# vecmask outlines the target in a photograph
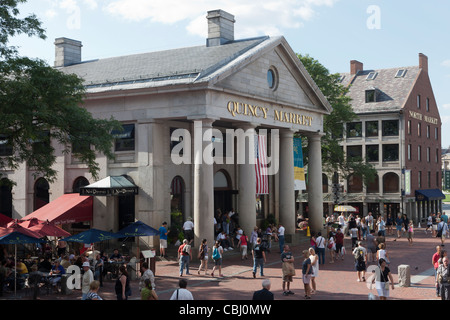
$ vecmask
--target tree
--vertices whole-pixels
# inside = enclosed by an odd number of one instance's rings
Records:
[[[42,176],[51,182],[55,180],[57,173],[53,167],[56,160],[55,147],[59,143],[64,153],[73,152],[78,159],[87,165],[92,176],[96,179],[99,168],[95,158],[98,152],[102,153],[109,159],[113,158],[112,148],[114,139],[110,132],[121,127],[115,119],[94,119],[88,111],[82,107],[85,90],[82,79],[74,75],[66,74],[49,66],[44,61],[19,56],[16,48],[8,45],[8,38],[21,34],[25,34],[45,39],[45,34],[40,22],[34,14],[22,19],[17,18],[19,14],[18,4],[26,2],[26,0],[3,0],[0,4],[0,158],[0,170],[17,169],[20,164],[25,162],[29,168],[33,170],[35,176]]]
[[[345,152],[340,144],[343,138],[344,123],[357,119],[357,115],[354,113],[350,103],[351,99],[346,95],[348,88],[341,85],[339,81],[340,74],[330,74],[329,70],[325,67],[317,60],[307,55],[296,54],[321,91],[329,102],[333,109],[330,115],[324,115],[324,126],[323,124],[324,135],[321,140],[322,148],[322,159],[323,171],[330,174],[337,172],[341,173],[346,180],[351,173],[362,177],[365,184],[372,182],[375,178],[376,174],[375,168],[360,157],[346,157]],[[304,162],[307,163],[307,158]]]

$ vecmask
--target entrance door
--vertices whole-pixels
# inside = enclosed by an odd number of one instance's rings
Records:
[[[119,230],[120,230],[129,225],[135,222],[135,195],[134,194],[130,195],[121,195],[117,196],[118,212],[118,216]],[[129,176],[124,175],[130,182],[135,183]],[[130,241],[134,241],[134,238],[130,238]]]
[[[214,174],[214,207],[216,219],[217,219],[217,210],[220,209],[221,213],[229,212],[233,206],[233,200],[232,196],[234,193],[231,187],[230,178],[228,174],[225,170],[220,170]]]
[[[34,188],[34,211],[49,203],[49,185],[46,179],[42,178],[39,178],[36,182]]]

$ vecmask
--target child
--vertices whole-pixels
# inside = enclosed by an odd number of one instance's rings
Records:
[[[413,223],[414,222],[410,221],[407,232],[407,238],[410,246],[411,245],[413,244],[413,232],[414,234],[413,227]]]

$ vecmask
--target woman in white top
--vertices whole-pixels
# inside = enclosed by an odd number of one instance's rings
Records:
[[[379,247],[379,250],[377,250],[377,260],[384,259],[389,266],[390,262],[390,261],[387,253],[385,249],[385,243],[380,243],[378,247]]]
[[[318,256],[313,248],[310,248],[309,251],[310,254],[309,258],[311,261],[312,274],[311,275],[311,294],[314,294],[316,291],[316,284],[315,280],[318,275],[319,269],[319,260]]]

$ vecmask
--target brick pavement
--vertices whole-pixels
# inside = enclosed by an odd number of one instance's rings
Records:
[[[431,258],[439,241],[424,232],[424,228],[415,230],[414,244],[410,247],[405,237],[398,239],[393,236],[386,236],[387,251],[391,259],[390,269],[397,284],[397,269],[399,264],[408,264],[411,268],[412,283],[410,287],[404,288],[396,286],[395,290],[390,290],[390,300],[436,300],[434,288],[434,278],[432,271]],[[188,289],[193,293],[195,300],[250,300],[254,291],[260,289],[262,280],[258,272],[255,280],[252,275],[252,259],[241,261],[239,254],[234,250],[225,253],[223,264],[223,278],[197,274],[199,263],[195,257],[191,264],[191,275],[184,276],[188,281]],[[313,295],[312,300],[367,300],[370,292],[377,297],[376,289],[370,290],[365,282],[357,282],[357,276],[354,267],[354,257],[350,254],[351,248],[351,239],[345,238],[345,245],[347,253],[344,260],[330,264],[328,251],[326,257],[326,263],[320,266],[319,275],[317,279],[317,293]],[[276,300],[303,300],[304,294],[303,285],[301,281],[301,251],[308,248],[309,239],[302,235],[300,242],[290,245],[295,258],[296,275],[290,289],[296,294],[289,296],[282,296],[281,264],[277,242],[271,253],[267,254],[267,262],[264,268],[264,277],[272,280],[272,290]],[[175,258],[169,256],[168,260],[156,262],[156,278],[157,292],[161,300],[168,300],[173,292],[177,287],[179,278],[179,267]],[[40,300],[78,300],[82,297],[80,290],[75,290],[69,295],[55,294],[38,296]],[[104,299],[115,300],[114,289],[114,281],[106,279],[99,293]],[[138,280],[132,282],[133,295],[130,300],[139,300],[138,291]],[[19,292],[19,299],[32,299],[29,297]],[[2,299],[10,299],[12,294],[6,294]],[[211,272],[212,264],[210,260],[208,268]]]

